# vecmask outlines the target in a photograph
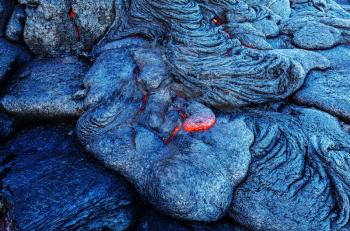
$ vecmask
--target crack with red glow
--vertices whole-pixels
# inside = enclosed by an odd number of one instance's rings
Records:
[[[71,20],[75,28],[76,34],[78,41],[80,41],[80,32],[78,27],[75,21],[76,15],[75,10],[74,12],[73,6],[71,6],[69,12],[68,12],[70,20],[70,22]]]
[[[214,17],[212,20],[215,25],[218,26],[222,26],[223,24],[221,20],[217,17]],[[229,32],[227,28],[224,28],[224,31],[228,34],[229,38],[233,38],[233,35]]]
[[[180,130],[180,127],[178,126],[176,126],[172,133],[170,137],[166,139],[164,137],[162,140],[164,144],[168,144],[173,140],[176,135]]]
[[[178,107],[174,106],[174,110],[178,112],[180,117],[183,121],[181,126],[176,126],[169,137],[170,138],[161,138],[164,144],[169,144],[175,137],[179,131],[183,129],[185,131],[189,133],[200,132],[206,131],[213,127],[215,125],[216,121],[216,120],[215,116],[197,115],[198,116],[194,115],[188,117],[187,118],[185,113],[180,109]],[[142,102],[140,109],[140,112],[144,112],[146,108],[148,101],[148,95],[144,94]]]
[[[144,94],[141,107],[140,110],[142,113],[146,108],[148,100],[148,95],[146,94]]]
[[[212,20],[213,23],[217,26],[222,26],[223,24],[221,20],[217,17],[214,17]],[[225,28],[224,27],[224,32],[226,32],[227,33],[229,38],[233,38],[233,36],[231,32],[227,30],[229,29]],[[244,47],[253,49],[254,48],[250,46],[245,44],[242,44],[243,47],[244,45]],[[229,49],[225,55],[228,56],[230,52],[230,51]]]
[[[179,114],[183,121],[182,125],[182,129],[189,133],[200,132],[206,131],[213,127],[215,125],[216,121],[216,120],[215,116],[195,115],[189,116],[191,117],[186,117],[186,114],[176,107],[174,107],[176,111],[178,111]],[[171,135],[168,139],[163,139],[164,144],[169,144],[174,138],[176,135],[181,129],[179,126],[176,126]]]

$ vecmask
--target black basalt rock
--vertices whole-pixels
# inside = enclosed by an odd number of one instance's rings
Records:
[[[158,213],[155,211],[150,209],[146,209],[143,214],[136,227],[135,226],[135,230],[140,231],[164,230],[171,231],[212,231],[210,230],[217,231],[247,231],[246,229],[236,224],[232,224],[226,220],[221,220],[217,222],[205,224],[201,223],[187,222],[175,220]]]
[[[134,192],[123,178],[108,171],[85,154],[74,137],[74,128],[65,125],[55,126],[47,125],[23,130],[5,146],[1,148],[1,158],[13,155],[11,162],[13,166],[4,179],[3,184],[10,189],[13,200],[14,217],[21,230],[100,230],[104,229],[117,230],[125,230],[134,223],[135,211]]]
[[[78,60],[75,56],[68,57],[47,59],[38,59],[29,63],[19,70],[9,83],[0,99],[0,107],[7,112],[26,119],[46,119],[57,118],[64,119],[78,117],[83,111],[83,96],[81,90],[83,90],[83,76],[87,68],[87,63]]]
[[[8,23],[6,29],[6,38],[12,41],[20,41],[22,38],[26,16],[25,10],[24,10],[23,6],[17,5],[14,10]]]
[[[15,120],[9,116],[3,113],[0,113],[0,143],[4,142],[9,136],[13,134],[15,130],[16,124]]]
[[[11,14],[14,8],[15,4],[16,3],[12,0],[2,0],[0,3],[0,37],[2,37],[5,33],[6,26],[8,21],[11,16]]]
[[[9,42],[4,39],[0,38],[0,81],[1,82],[3,87],[3,82],[6,78],[10,78],[16,70],[17,67],[29,61],[31,57],[31,55],[21,47],[13,44]]]

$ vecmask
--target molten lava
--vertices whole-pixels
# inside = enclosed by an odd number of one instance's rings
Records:
[[[212,20],[216,26],[221,26],[223,24],[222,21],[221,21],[216,17],[212,19]],[[233,38],[232,34],[225,28],[224,31],[228,34],[229,38]]]
[[[140,109],[141,112],[143,112],[146,108],[148,100],[148,95],[145,94],[143,97],[142,105]]]
[[[185,113],[181,112],[180,111],[180,116],[184,121],[186,118],[186,117]]]
[[[173,140],[176,135],[180,130],[179,126],[176,126],[171,135],[168,139],[163,139],[164,144],[168,144]]]
[[[75,13],[73,8],[71,7],[69,11],[69,15],[71,22],[73,20],[76,14]]]
[[[68,13],[69,15],[70,20],[73,22],[75,29],[78,41],[79,39],[80,41],[80,32],[78,27],[74,20],[76,16],[76,14],[72,6],[71,7]]]
[[[213,18],[213,21],[215,25],[220,26],[221,26],[222,23],[221,22],[218,18],[214,17],[216,18]]]
[[[216,122],[216,118],[213,116],[196,116],[194,115],[184,120],[183,126],[184,130],[191,133],[194,132],[206,131],[207,130],[214,126]]]

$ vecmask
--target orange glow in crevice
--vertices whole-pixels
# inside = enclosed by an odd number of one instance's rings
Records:
[[[204,116],[192,116],[184,120],[183,126],[184,130],[190,133],[194,132],[198,132],[205,131],[211,128],[215,125],[216,121],[216,118],[213,116],[208,117]]]
[[[221,26],[222,24],[222,23],[219,19],[218,17],[214,17],[212,20],[216,26]],[[228,34],[229,38],[233,38],[232,34],[228,31],[229,30],[225,28],[224,31]]]
[[[176,126],[172,133],[170,137],[166,139],[163,139],[163,143],[166,144],[168,144],[173,140],[176,135],[180,130],[179,126]]]
[[[212,21],[213,21],[215,25],[220,26],[222,25],[221,21],[216,17],[214,17]]]
[[[182,119],[182,126],[176,126],[169,138],[162,138],[162,140],[164,144],[168,144],[174,139],[178,132],[182,129],[189,133],[206,131],[213,127],[215,125],[216,121],[216,116],[211,113],[205,114],[207,113],[195,113],[187,117],[186,113],[181,109],[178,107],[173,105],[173,110],[177,111]]]

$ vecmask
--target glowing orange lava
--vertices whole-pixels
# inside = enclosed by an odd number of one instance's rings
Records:
[[[194,132],[206,131],[207,130],[214,126],[216,122],[216,120],[215,116],[191,116],[184,121],[183,126],[184,130],[191,133]]]
[[[173,140],[176,135],[180,130],[179,126],[176,126],[171,135],[168,139],[163,139],[164,144],[168,144]]]
[[[219,19],[215,17],[216,18],[213,18],[214,25],[215,23],[218,27],[219,26],[222,24],[220,20]]]
[[[222,22],[216,17],[212,19],[212,20],[216,26],[221,26],[222,24]],[[228,34],[229,38],[233,38],[232,34],[225,28],[224,31]]]

